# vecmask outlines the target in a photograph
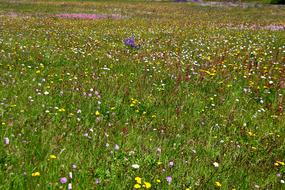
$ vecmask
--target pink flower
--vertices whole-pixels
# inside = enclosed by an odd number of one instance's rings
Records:
[[[171,176],[167,176],[166,179],[166,181],[170,184],[172,181],[172,177]]]
[[[63,184],[67,183],[67,178],[66,177],[62,177],[61,179],[60,177],[60,183]]]

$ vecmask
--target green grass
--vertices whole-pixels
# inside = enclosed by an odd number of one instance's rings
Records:
[[[28,1],[14,2],[0,1],[0,139],[9,138],[10,144],[0,144],[0,189],[67,189],[68,183],[72,183],[73,189],[132,189],[136,183],[135,178],[140,177],[152,185],[151,189],[254,189],[258,186],[262,189],[284,189],[285,166],[282,165],[285,160],[285,123],[284,110],[285,36],[284,31],[272,31],[265,28],[271,25],[285,25],[285,7],[236,8],[220,7],[211,8],[190,4],[173,3],[105,2],[38,2]],[[124,17],[116,20],[108,19],[95,20],[67,19],[55,18],[56,13],[78,13],[119,14]],[[140,49],[133,49],[124,45],[123,41],[131,36],[135,37],[136,44],[140,44]],[[62,185],[59,180],[62,177],[68,177],[68,182]],[[166,181],[167,175],[172,177],[171,184]],[[139,164],[139,169],[132,168],[132,164]],[[175,162],[173,167],[168,166],[171,161]],[[31,176],[38,171],[41,176]],[[215,182],[221,183],[221,187],[216,187]],[[70,171],[73,175],[72,180],[68,176]],[[219,167],[213,167],[215,162],[219,163]],[[55,155],[56,159],[51,159],[49,155]],[[72,168],[73,163],[77,168]]]

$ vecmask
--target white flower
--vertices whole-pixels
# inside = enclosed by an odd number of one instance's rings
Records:
[[[10,141],[8,137],[5,137],[4,140],[4,144],[7,145],[11,142]]]
[[[72,172],[69,172],[69,178],[72,179],[73,177],[73,176]]]
[[[214,167],[217,167],[215,168],[219,167],[219,163],[215,162],[213,163]]]
[[[68,185],[68,190],[71,190],[72,188],[72,184],[70,182]]]
[[[280,181],[283,185],[285,182],[284,180],[280,180]]]
[[[46,91],[45,90],[44,95],[48,95],[49,93],[50,92]]]
[[[140,166],[137,164],[132,164],[132,168],[137,169],[139,169]]]
[[[114,149],[117,150],[121,149],[120,148],[118,144],[115,144],[115,145]]]

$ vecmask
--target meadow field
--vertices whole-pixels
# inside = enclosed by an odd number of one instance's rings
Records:
[[[234,190],[267,189],[280,190],[285,189],[285,15],[285,7],[267,5],[246,7],[202,6],[196,3],[113,1],[36,1],[28,0],[16,1],[0,0],[0,189],[31,190],[61,189],[88,190],[98,189],[119,190],[142,189],[171,190],[197,190],[212,189]]]

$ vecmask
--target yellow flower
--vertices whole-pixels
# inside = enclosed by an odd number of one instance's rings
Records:
[[[136,184],[135,183],[134,188],[137,189],[141,188],[141,185],[140,184]]]
[[[184,189],[186,190],[191,190],[190,186],[189,188]]]
[[[40,176],[40,172],[36,172],[32,173],[32,175],[33,177]]]
[[[249,131],[248,134],[250,136],[256,136],[253,132]]]
[[[277,163],[283,166],[285,165],[285,163],[281,161],[277,161]]]
[[[157,183],[161,183],[161,180],[157,179],[156,181]]]
[[[96,116],[99,116],[100,114],[99,110],[98,112],[97,110],[95,113]]]
[[[58,158],[54,155],[50,155],[50,159],[55,159]]]
[[[151,184],[148,182],[144,182],[144,187],[147,189],[151,188]]]
[[[141,184],[142,180],[142,178],[138,177],[135,178],[135,179],[138,184]]]
[[[216,187],[221,187],[222,185],[220,182],[216,181],[215,184]]]
[[[65,109],[63,108],[61,108],[57,111],[61,112],[65,112]]]

